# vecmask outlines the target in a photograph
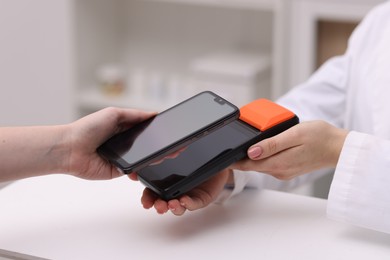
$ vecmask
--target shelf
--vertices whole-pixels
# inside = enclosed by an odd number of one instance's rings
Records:
[[[187,4],[207,6],[216,7],[237,8],[244,9],[253,9],[271,11],[275,10],[277,4],[277,0],[146,0],[152,2],[163,2],[172,3]]]
[[[77,61],[76,85],[78,93],[76,103],[82,114],[111,106],[120,107],[131,107],[145,110],[162,111],[204,89],[213,91],[239,105],[259,96],[269,97],[271,70],[267,69],[266,79],[261,79],[262,90],[251,91],[258,84],[257,79],[249,70],[250,80],[242,81],[237,72],[241,66],[234,66],[233,73],[226,73],[213,77],[212,73],[208,74],[190,67],[194,62],[214,54],[235,52],[265,53],[272,59],[274,9],[279,0],[162,0],[108,1],[100,0],[96,4],[86,1],[76,1],[75,8],[76,25],[75,46]],[[125,94],[118,96],[106,95],[95,86],[99,81],[96,74],[99,69],[108,64],[118,65],[125,75],[123,80],[130,86]],[[138,72],[138,77],[136,87],[131,83]]]

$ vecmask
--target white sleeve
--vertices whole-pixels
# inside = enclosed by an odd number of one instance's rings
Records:
[[[269,189],[283,191],[289,191],[303,184],[308,182],[312,182],[326,174],[333,172],[333,169],[324,169],[317,171],[310,174],[306,174],[287,181],[285,180],[279,180],[269,175],[253,171],[248,171],[248,172],[236,170],[233,171],[234,177],[234,187],[228,187],[222,192],[217,201],[219,203],[225,202],[225,201],[246,189],[254,188],[259,189]]]
[[[276,101],[279,104],[294,112],[299,118],[301,122],[313,120],[324,120],[338,127],[344,127],[344,116],[346,97],[346,91],[351,60],[349,54],[344,54],[346,55],[335,57],[329,60],[318,70],[312,75],[308,81],[294,88]]]
[[[346,109],[347,99],[352,99],[350,88],[355,88],[351,81],[351,72],[361,58],[362,50],[366,50],[368,46],[372,46],[373,42],[377,41],[378,36],[388,32],[383,30],[388,27],[383,26],[383,19],[389,16],[390,7],[390,3],[388,2],[376,7],[367,15],[354,31],[348,41],[348,47],[344,55],[332,58],[325,63],[304,83],[294,88],[276,101],[278,103],[296,113],[301,121],[318,120],[323,120],[339,128],[345,128],[347,113]]]
[[[344,144],[331,186],[328,200],[327,213],[329,218],[380,231],[390,233],[390,141],[386,140],[362,133],[350,132]]]

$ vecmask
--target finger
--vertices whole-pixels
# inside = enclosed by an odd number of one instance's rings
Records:
[[[140,110],[132,109],[122,109],[123,113],[122,113],[121,117],[125,122],[130,120],[132,124],[133,123],[138,123],[143,121],[157,114],[157,112],[153,112]]]
[[[130,127],[148,119],[154,116],[158,113],[154,112],[149,112],[140,110],[132,109],[121,109],[119,115],[118,123],[120,127],[119,132],[125,131],[126,130]]]
[[[278,179],[283,180],[289,180],[301,174],[305,173],[305,171],[301,166],[303,165],[300,158],[297,158],[297,154],[301,154],[300,146],[295,147],[285,151],[277,154],[271,157],[268,157],[257,161],[249,159],[242,160],[235,163],[231,165],[231,168],[243,171],[254,171],[259,172],[270,175]]]
[[[129,179],[133,180],[134,181],[138,181],[138,177],[137,173],[133,172],[129,174],[128,175]]]
[[[253,160],[263,159],[276,154],[282,151],[296,146],[300,144],[300,140],[297,138],[296,129],[291,128],[273,137],[265,139],[252,146],[248,149],[248,157]]]
[[[155,208],[158,214],[163,214],[167,212],[168,212],[169,208],[168,207],[168,203],[165,201],[159,198],[155,201],[154,205],[154,209]]]
[[[180,202],[181,206],[191,211],[192,211],[205,207],[212,202],[212,198],[210,197],[208,193],[200,191],[198,192],[196,192],[196,194],[187,195],[180,198]]]
[[[174,215],[179,216],[183,215],[185,213],[186,209],[186,208],[181,205],[179,200],[177,199],[175,199],[168,202],[168,207],[169,209]]]
[[[141,202],[143,206],[145,209],[149,209],[153,207],[155,203],[155,202],[158,198],[157,194],[156,194],[151,190],[147,188],[145,189],[144,190],[141,198]]]

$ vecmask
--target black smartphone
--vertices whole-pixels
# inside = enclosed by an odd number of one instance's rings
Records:
[[[176,105],[137,125],[122,133],[115,135],[98,148],[98,153],[126,173],[137,171],[152,163],[162,159],[172,153],[188,145],[196,140],[200,137],[208,134],[239,117],[239,110],[236,106],[214,93],[209,91],[204,91]]]
[[[138,172],[138,176],[141,182],[165,200],[176,198],[199,185],[220,171],[226,168],[233,163],[246,157],[247,155],[247,150],[252,144],[275,135],[291,127],[299,122],[298,116],[295,116],[266,130],[262,131],[238,119],[230,123],[208,135],[196,141],[190,145],[174,159],[166,159],[159,164],[147,166]]]

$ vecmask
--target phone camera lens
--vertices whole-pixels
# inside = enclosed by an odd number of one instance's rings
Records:
[[[218,103],[222,105],[226,103],[225,102],[222,98],[216,97],[214,100]]]

